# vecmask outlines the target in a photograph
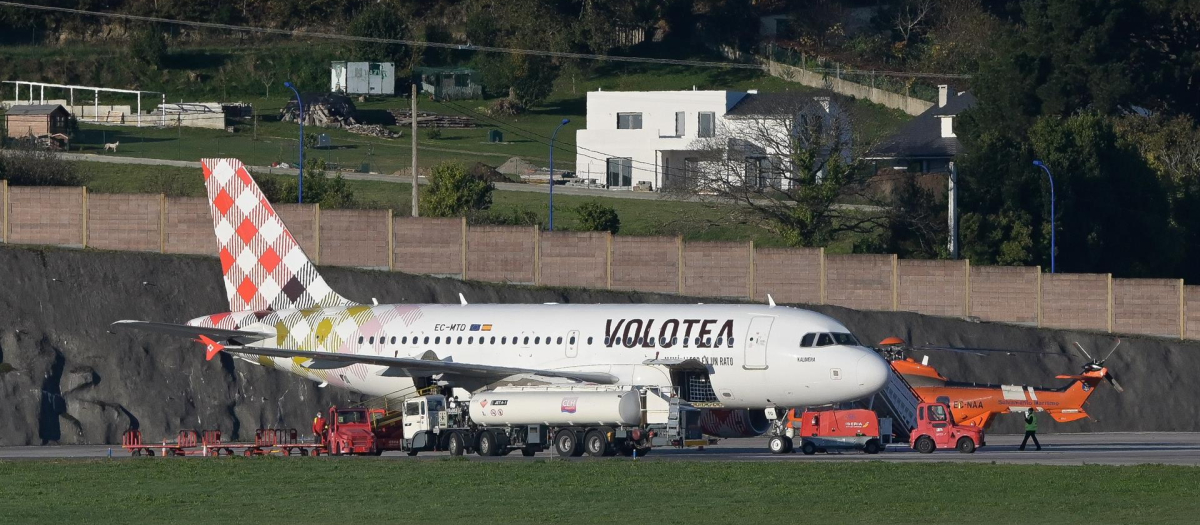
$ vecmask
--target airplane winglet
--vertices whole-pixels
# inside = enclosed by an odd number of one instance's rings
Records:
[[[460,304],[464,306],[468,304],[468,302],[463,294],[460,292],[458,295],[460,300]]]
[[[771,294],[767,294],[768,303],[771,308],[775,307],[777,305],[776,304]]]
[[[197,341],[205,345],[206,355],[206,360],[210,361],[225,348],[224,346],[208,337],[204,335],[199,335],[199,339]]]

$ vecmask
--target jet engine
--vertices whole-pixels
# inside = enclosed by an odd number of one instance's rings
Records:
[[[735,410],[703,410],[699,420],[699,426],[706,435],[724,438],[754,437],[764,434],[770,427],[770,423],[763,409],[750,410],[742,409]]]

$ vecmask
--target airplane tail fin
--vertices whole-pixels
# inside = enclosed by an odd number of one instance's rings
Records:
[[[241,161],[234,159],[202,159],[202,165],[226,289],[231,311],[256,311],[309,308],[353,304],[328,286],[265,197]]]

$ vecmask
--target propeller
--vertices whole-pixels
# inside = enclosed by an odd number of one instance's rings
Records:
[[[1082,346],[1078,341],[1074,342],[1075,347],[1078,348],[1089,361],[1084,367],[1084,371],[1098,371],[1104,368],[1104,364],[1115,352],[1120,347],[1122,340],[1118,337],[1116,343],[1113,347],[1102,359],[1096,359],[1089,353]],[[1108,381],[1119,394],[1125,391],[1111,372],[1105,369],[1104,379]]]

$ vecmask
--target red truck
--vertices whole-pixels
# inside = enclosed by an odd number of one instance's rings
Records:
[[[917,410],[917,427],[910,433],[910,445],[920,453],[931,453],[940,448],[955,448],[961,453],[974,453],[976,449],[985,445],[985,434],[981,427],[955,424],[949,407],[943,403],[919,403]]]
[[[370,411],[365,408],[345,408],[331,407],[327,421],[327,427],[323,437],[323,443],[331,455],[381,455],[383,447],[378,446],[376,433]]]

